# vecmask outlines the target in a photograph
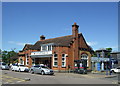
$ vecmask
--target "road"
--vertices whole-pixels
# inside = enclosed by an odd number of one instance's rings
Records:
[[[87,75],[78,74],[70,73],[56,73],[53,75],[48,75],[32,74],[24,72],[16,72],[8,70],[1,70],[0,71],[2,71],[2,75],[0,75],[0,77],[2,80],[2,84],[116,84],[115,81],[117,81],[117,78],[115,78],[117,77],[108,79],[104,78],[100,77],[100,78],[95,76],[95,77]],[[31,80],[28,80],[29,79]]]

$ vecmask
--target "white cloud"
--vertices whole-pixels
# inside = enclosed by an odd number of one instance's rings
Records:
[[[98,42],[88,42],[86,43],[90,46],[94,46],[98,44]]]
[[[25,43],[12,41],[8,41],[8,43],[17,45],[22,46],[24,46],[26,44],[32,44],[30,43]]]

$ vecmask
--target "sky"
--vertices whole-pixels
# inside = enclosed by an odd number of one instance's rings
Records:
[[[46,39],[52,38],[69,35],[72,35],[72,25],[75,21],[79,26],[79,33],[82,33],[87,43],[95,50],[102,48],[106,48],[109,47],[113,48],[113,52],[118,50],[118,3],[116,2],[3,2],[2,5],[2,50],[7,50],[16,49],[16,51],[22,50],[24,46],[26,43],[33,44],[39,40],[40,40],[40,36],[43,35],[47,38]]]

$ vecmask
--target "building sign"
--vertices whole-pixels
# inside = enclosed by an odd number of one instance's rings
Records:
[[[96,57],[91,57],[91,61],[95,61],[93,62],[99,61],[97,62],[102,61],[106,61],[104,62],[109,61],[109,58]]]
[[[52,51],[41,51],[37,52],[33,52],[32,51],[31,56],[34,55],[48,55],[52,54]]]

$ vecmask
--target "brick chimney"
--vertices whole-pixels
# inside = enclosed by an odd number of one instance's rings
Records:
[[[78,37],[78,29],[79,27],[75,22],[72,26],[72,33],[73,37]]]
[[[45,40],[45,36],[43,35],[41,35],[40,38],[40,40]]]
[[[78,42],[78,29],[79,27],[75,22],[72,26],[72,34],[74,39],[73,40],[73,56],[74,60],[79,60],[79,55]]]

